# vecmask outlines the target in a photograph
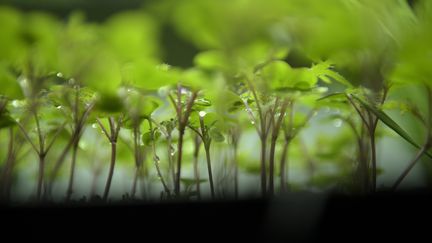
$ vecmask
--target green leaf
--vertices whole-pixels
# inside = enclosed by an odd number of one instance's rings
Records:
[[[217,50],[209,50],[211,51],[206,51],[198,53],[195,57],[194,60],[195,65],[201,68],[209,70],[219,70],[224,68],[227,62],[226,63],[225,57],[224,57],[222,52]]]
[[[279,89],[287,87],[292,87],[294,83],[294,80],[292,80],[293,73],[293,69],[291,68],[289,64],[283,61],[273,61],[261,69],[261,75],[265,82],[269,82],[271,87],[274,89]]]
[[[156,128],[152,130],[154,131],[149,131],[143,134],[142,137],[142,142],[147,146],[151,146],[154,138],[155,143],[160,137],[161,136],[161,132]]]
[[[120,86],[122,78],[121,76],[120,67],[117,61],[111,53],[105,51],[97,54],[93,60],[89,65],[87,70],[83,75],[83,82],[91,88],[98,92],[106,94],[115,94]]]
[[[17,80],[6,68],[1,65],[0,66],[0,82],[1,84],[0,95],[3,95],[10,99],[21,99],[24,97],[23,92]]]
[[[145,133],[142,136],[142,142],[145,144],[143,145],[150,146],[151,146],[152,142],[151,133],[150,131]]]
[[[351,83],[347,81],[344,77],[332,69],[334,65],[329,62],[325,61],[314,65],[310,68],[311,73],[318,78],[319,78],[326,83],[331,83],[331,82],[330,78],[348,87],[352,87]]]
[[[108,45],[120,59],[120,60],[129,61],[143,57],[150,57],[155,56],[159,48],[157,39],[158,33],[155,22],[154,20],[141,11],[124,11],[110,17],[106,22],[103,29],[103,33]]]
[[[141,58],[136,60],[132,63],[129,63],[122,68],[122,73],[124,81],[127,83],[138,88],[146,90],[156,90],[163,86],[170,85],[177,83],[180,79],[180,72],[178,69],[174,68],[167,64],[162,64],[158,63],[153,60]]]
[[[14,119],[10,116],[6,114],[0,114],[0,129],[5,128],[12,126],[14,126],[16,123]]]
[[[204,89],[209,87],[209,83],[212,81],[212,77],[202,70],[196,68],[192,68],[183,71],[180,77],[181,83],[192,88],[193,89]]]
[[[203,98],[199,98],[195,100],[194,105],[202,106],[207,107],[212,105],[212,103],[209,99]]]
[[[110,113],[114,113],[121,112],[124,108],[122,99],[119,96],[110,94],[101,94],[100,97],[97,102],[95,108],[100,111]]]
[[[419,149],[422,147],[416,143],[403,128],[402,128],[392,119],[384,112],[380,110],[373,105],[368,103],[368,102],[357,96],[352,94],[350,94],[350,95],[362,104],[365,108],[371,112],[379,119],[390,128],[400,136],[408,142],[415,147]],[[431,154],[427,152],[426,154],[428,157],[432,158]]]

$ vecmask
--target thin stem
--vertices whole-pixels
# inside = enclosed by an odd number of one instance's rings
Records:
[[[171,134],[167,136],[167,153],[169,166],[169,170],[168,168],[171,178],[171,180],[173,188],[175,188],[175,170],[174,166],[173,157],[174,153],[172,151],[172,139]]]
[[[108,140],[111,140],[112,139],[110,135],[105,127],[102,123],[99,118],[96,118],[96,120],[98,124],[102,130],[103,134],[107,137]]]
[[[255,130],[256,128],[257,134],[261,135],[259,134],[262,132],[260,132],[257,121],[256,120],[255,116],[252,111],[252,110],[249,105],[248,106],[247,100],[242,100],[246,108],[246,110],[250,118],[251,122],[254,126]]]
[[[288,118],[287,124],[284,127],[284,142],[283,149],[281,157],[280,166],[281,187],[281,191],[284,192],[287,190],[288,173],[286,173],[287,167],[288,169],[288,165],[289,159],[288,161],[289,146],[292,140],[296,135],[300,129],[298,129],[295,133],[293,125],[294,115],[294,102],[295,101],[291,100],[288,105],[287,109],[289,109]],[[313,112],[310,112],[307,118],[306,119],[305,124],[312,116]]]
[[[205,151],[207,164],[209,178],[211,193],[212,199],[215,199],[215,193],[213,181],[212,169],[211,165],[210,150],[210,144],[203,146],[205,147]]]
[[[250,81],[251,80],[247,79],[246,80],[255,100],[257,106],[259,117],[261,124],[263,124],[264,120],[263,114],[260,102],[259,101],[258,96],[254,87]],[[263,125],[261,125],[261,132],[265,131],[264,130]]]
[[[376,146],[375,133],[374,131],[370,131],[370,138],[371,154],[372,172],[372,192],[375,192],[376,190],[377,169],[376,150]]]
[[[77,154],[78,146],[79,145],[78,140],[76,140],[73,146],[72,151],[72,158],[70,170],[70,174],[68,186],[67,192],[66,201],[69,201],[70,200],[73,193],[73,188],[75,171],[75,167]]]
[[[237,127],[233,127],[235,128],[230,129],[230,135],[232,148],[232,166],[234,166],[234,196],[237,201],[239,194],[238,189],[239,185],[238,180],[239,174],[237,156],[238,146],[240,134],[240,129]]]
[[[8,128],[9,136],[8,149],[5,163],[0,180],[0,187],[1,189],[0,194],[0,198],[4,200],[8,200],[9,199],[8,190],[9,192],[10,179],[10,175],[12,170],[14,158],[14,136],[13,127]]]
[[[207,128],[205,127],[203,117],[199,117],[201,132],[203,139],[204,137],[203,141],[205,150],[206,158],[208,173],[212,199],[215,199],[215,195],[213,179],[211,163],[210,150],[211,140],[209,137]]]
[[[112,141],[111,144],[111,160],[108,177],[106,183],[104,192],[103,197],[103,201],[107,201],[110,189],[112,179],[114,171],[115,164],[116,158],[116,151],[117,149],[116,142]]]
[[[361,118],[366,127],[370,130],[370,126],[368,122],[365,118],[360,110],[355,104],[350,95],[346,95],[346,96],[351,104],[355,109],[358,114]]]
[[[44,178],[45,160],[45,154],[40,154],[39,157],[39,171],[37,187],[37,200],[39,201],[41,200],[42,190],[43,182]]]
[[[59,135],[66,125],[66,122],[64,122],[57,130],[53,137],[51,141],[48,145],[45,150],[47,152],[49,152],[52,147],[54,144]]]
[[[34,118],[36,123],[37,132],[39,140],[39,153],[44,153],[45,149],[44,148],[44,135],[42,133],[40,126],[40,124],[38,116],[36,110],[32,113],[34,114]]]
[[[133,182],[131,192],[131,197],[134,198],[136,194],[136,190],[139,176],[139,172],[140,168],[138,165],[135,170],[135,173]]]
[[[113,175],[116,161],[117,143],[118,136],[122,121],[122,117],[121,115],[116,126],[115,122],[114,117],[113,118],[112,116],[108,118],[110,127],[111,135],[108,136],[111,144],[111,159],[108,177],[106,183],[103,197],[103,201],[107,201]],[[106,131],[103,126],[102,123],[99,122],[99,125],[102,125],[101,128],[105,130]]]
[[[159,178],[163,186],[164,190],[168,195],[168,196],[170,195],[170,191],[166,184],[160,169],[160,165],[159,167],[160,160],[156,153],[156,145],[155,141],[153,128],[152,123],[149,119],[148,121],[150,129],[150,132],[152,143],[153,158],[157,172]]]
[[[261,192],[263,197],[265,197],[266,193],[267,176],[266,163],[266,155],[267,139],[268,133],[266,132],[267,128],[266,123],[267,125],[266,120],[264,116],[262,108],[255,89],[251,81],[247,78],[246,77],[246,81],[253,96],[255,100],[257,106],[260,123],[260,128],[259,130],[257,129],[258,134],[260,138],[261,146],[260,171],[261,169]]]
[[[269,192],[270,196],[273,196],[274,192],[274,174],[275,154],[276,144],[279,133],[283,119],[284,119],[286,110],[289,104],[290,103],[288,99],[285,99],[280,109],[280,114],[275,124],[273,121],[273,127],[271,141],[270,149],[269,170]],[[274,108],[272,117],[274,117],[277,110],[278,102],[278,98],[275,102],[275,106]]]
[[[193,163],[194,170],[194,174],[196,181],[196,185],[197,197],[199,201],[201,199],[200,186],[200,177],[198,165],[199,153],[200,148],[202,139],[200,139],[199,135],[195,135],[194,144]]]
[[[431,146],[432,136],[431,132],[432,128],[432,89],[426,83],[426,87],[428,99],[428,123],[426,134],[426,140],[425,144],[410,163],[407,167],[399,177],[392,187],[392,191],[395,191],[400,184],[407,175],[415,165],[420,158],[426,153],[427,153]]]
[[[233,156],[234,172],[234,196],[236,200],[238,199],[239,195],[239,178],[238,180],[239,174],[238,169],[237,152],[237,146],[234,146],[233,152]]]
[[[261,175],[261,192],[263,197],[267,196],[266,195],[266,180],[267,182],[266,173],[266,162],[265,164],[266,158],[266,139],[265,137],[261,137],[260,139],[261,143],[261,157],[260,161],[261,161],[260,165]]]
[[[132,198],[135,197],[137,184],[138,178],[139,169],[141,164],[139,145],[139,139],[140,135],[139,129],[139,125],[136,124],[133,129],[134,147],[135,168],[135,174],[134,179],[132,184],[131,195]]]
[[[274,139],[272,138],[270,146],[270,150],[269,169],[269,195],[272,196],[274,195],[274,162],[276,143],[277,139]]]
[[[30,138],[29,135],[22,125],[18,122],[15,124],[17,124],[20,130],[24,136],[27,141],[28,142],[29,142],[35,152],[39,154],[39,150]]]
[[[289,140],[284,142],[283,149],[281,157],[280,167],[281,189],[282,192],[286,192],[287,188],[287,178],[286,169],[288,166],[288,155],[290,142]]]
[[[72,136],[68,143],[65,147],[57,160],[53,170],[51,174],[50,180],[48,186],[48,193],[51,193],[51,190],[55,179],[63,163],[66,158],[67,154],[72,146],[75,142],[75,140],[79,140],[85,128],[85,123],[89,115],[95,104],[93,101],[90,105],[88,105],[84,112],[81,116],[78,123],[79,125],[79,129],[73,131]]]
[[[429,146],[426,145],[421,148],[421,149],[416,155],[412,161],[411,161],[407,167],[403,172],[398,178],[392,187],[392,191],[395,191],[398,187],[400,184],[408,174],[415,165],[420,158],[427,152]]]
[[[179,121],[182,121],[182,110],[183,106],[181,101],[181,97],[182,89],[180,84],[178,82],[177,87],[177,114]]]
[[[182,115],[181,117],[181,111],[182,107],[180,97],[181,99],[180,91],[181,93],[181,88],[179,84],[178,87],[178,96],[179,98],[177,108],[179,111],[178,116],[179,119],[178,126],[179,135],[178,148],[177,167],[176,174],[175,193],[178,197],[180,194],[180,187],[181,171],[181,167],[183,148],[183,141],[184,137],[185,129],[187,125],[191,110],[198,93],[197,91],[192,92],[192,95],[187,104],[187,107],[183,117]]]
[[[175,193],[178,197],[180,194],[180,186],[181,170],[181,166],[183,147],[183,141],[184,131],[179,131],[179,137],[178,146],[177,151],[178,149],[177,162],[176,176],[175,185]]]

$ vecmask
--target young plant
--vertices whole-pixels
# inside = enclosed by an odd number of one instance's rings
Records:
[[[239,170],[238,155],[239,145],[241,133],[240,126],[237,124],[230,124],[228,131],[227,139],[229,143],[232,147],[232,155],[231,160],[232,160],[231,164],[233,165],[234,169],[234,198],[237,199],[239,198]]]
[[[118,138],[119,134],[123,121],[123,117],[121,114],[117,119],[113,116],[110,116],[107,118],[109,126],[109,132],[106,127],[98,117],[96,120],[98,124],[102,130],[103,133],[106,137],[111,145],[111,157],[109,171],[102,199],[106,202],[108,199],[111,183],[114,172],[115,165],[116,161],[117,143]]]
[[[369,136],[371,155],[372,174],[371,177],[372,181],[371,182],[371,191],[374,192],[376,191],[377,170],[376,151],[376,130],[378,123],[379,119],[374,113],[369,110],[369,106],[361,99],[356,96],[351,94],[347,94],[347,98],[356,111],[359,116],[360,116],[364,126],[365,126]],[[387,96],[388,88],[383,88],[383,94],[381,95],[380,104],[381,105],[383,104]],[[365,106],[363,112],[356,104],[353,100],[353,97],[363,105]],[[373,100],[373,98],[369,98],[369,100]],[[372,103],[374,107],[377,105]]]
[[[176,98],[173,97],[173,95],[169,94],[169,98],[171,102],[175,109],[178,121],[177,128],[179,135],[177,147],[177,153],[176,172],[174,192],[178,196],[180,195],[181,169],[183,150],[183,142],[186,128],[188,124],[190,115],[192,110],[192,107],[197,97],[198,91],[196,90],[189,92],[183,87],[178,83],[176,91]],[[183,98],[183,97],[185,92],[187,97]]]
[[[33,115],[36,128],[38,143],[38,147],[33,141],[30,135],[21,122],[17,122],[17,124],[24,137],[31,146],[36,154],[38,155],[39,163],[38,161],[39,170],[38,175],[37,186],[36,199],[40,202],[42,195],[46,195],[46,190],[43,190],[43,186],[45,181],[45,177],[46,157],[48,153],[51,149],[60,133],[63,129],[66,123],[61,124],[56,130],[56,131],[50,142],[47,141],[47,135],[48,131],[43,131],[40,122],[40,117],[37,111],[33,108],[34,109],[29,112]]]
[[[218,120],[215,114],[211,113],[207,113],[204,111],[199,111],[197,115],[198,115],[198,121],[199,123],[198,128],[191,124],[189,126],[200,138],[203,144],[205,152],[207,165],[208,174],[210,186],[211,195],[212,199],[215,199],[215,192],[213,176],[210,150],[212,141],[220,142],[224,142],[224,137],[219,130],[215,125]]]
[[[166,183],[160,168],[160,159],[156,151],[156,141],[158,138],[160,133],[157,128],[153,129],[153,122],[154,122],[151,118],[147,118],[147,119],[149,126],[149,132],[145,134],[144,134],[143,138],[148,145],[149,140],[150,141],[152,150],[154,164],[157,172],[158,178],[161,182],[165,193],[169,198],[171,195],[171,193]]]
[[[80,140],[85,129],[89,116],[95,105],[95,93],[89,89],[81,87],[71,78],[69,83],[52,88],[53,91],[48,98],[59,107],[66,119],[70,119],[71,129],[71,136],[68,141],[57,160],[51,173],[50,180],[48,184],[48,193],[51,194],[52,187],[58,173],[66,158],[68,153],[72,148],[72,156],[70,169],[70,173],[67,192],[66,193],[66,200],[69,201],[73,193],[73,189],[76,163],[77,154]]]
[[[299,123],[295,123],[294,110],[294,104],[295,104],[294,100],[291,100],[288,106],[287,111],[287,119],[284,119],[282,126],[283,132],[284,141],[282,147],[282,152],[280,160],[280,176],[281,192],[286,192],[288,183],[288,176],[287,172],[289,164],[289,148],[292,142],[297,136],[302,129],[302,128],[306,126],[312,117],[315,112],[313,109],[307,115],[304,120]]]

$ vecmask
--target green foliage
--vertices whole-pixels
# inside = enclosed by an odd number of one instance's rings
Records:
[[[164,182],[164,194],[174,193],[173,184],[181,182],[191,197],[199,194],[195,187],[212,179],[189,178],[194,165],[198,171],[202,163],[198,145],[205,146],[209,165],[213,164],[216,187],[231,183],[234,171],[254,177],[265,174],[258,161],[259,153],[263,154],[261,163],[268,167],[270,156],[276,164],[274,178],[281,180],[282,154],[298,170],[306,171],[308,185],[321,188],[338,187],[368,192],[376,190],[364,187],[387,169],[375,168],[376,149],[381,154],[379,143],[397,135],[418,149],[424,148],[429,158],[432,100],[432,72],[430,67],[432,52],[432,2],[420,0],[413,9],[404,0],[324,1],[302,0],[191,0],[185,1],[163,0],[141,9],[116,13],[99,22],[90,22],[79,10],[61,19],[45,12],[23,11],[0,5],[0,129],[14,134],[13,145],[25,149],[37,147],[58,135],[62,138],[46,159],[59,162],[50,164],[47,173],[69,159],[70,147],[77,141],[79,154],[91,147],[79,160],[93,155],[95,161],[105,161],[109,156],[102,151],[90,156],[88,151],[98,150],[97,139],[87,135],[115,134],[115,123],[121,124],[118,156],[120,161],[136,160],[136,181],[154,182],[147,178],[157,178],[157,182]],[[172,50],[189,46],[191,64],[177,66],[170,63],[170,54],[164,48],[173,44]],[[406,116],[417,123],[400,123],[391,111]],[[188,172],[176,181],[174,173],[182,165]],[[258,151],[259,143],[269,146],[271,141],[275,151]],[[34,158],[15,155],[11,157],[25,164]],[[7,136],[0,136],[0,145],[13,141]],[[2,145],[1,154],[12,154],[8,147]],[[95,121],[100,121],[106,131],[101,130]],[[418,142],[420,136],[426,139],[425,145]],[[88,125],[98,130],[86,132]],[[411,124],[422,124],[420,129]],[[75,135],[77,125],[82,126]],[[300,183],[287,181],[291,185]]]

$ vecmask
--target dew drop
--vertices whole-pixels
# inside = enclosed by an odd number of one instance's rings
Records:
[[[338,128],[342,126],[343,122],[341,119],[335,119],[333,122],[333,126]]]
[[[13,100],[12,103],[11,103],[14,108],[15,106],[15,108],[19,106],[19,101],[17,100]]]
[[[256,123],[253,121],[251,121],[251,124],[254,125]]]
[[[79,147],[84,150],[86,150],[88,147],[88,143],[82,140],[79,142]]]
[[[56,75],[57,77],[62,78],[63,76],[64,75],[60,72],[59,71]]]
[[[328,88],[326,87],[319,87],[315,90],[317,90],[317,92],[322,93],[324,93],[328,91]]]
[[[204,117],[207,113],[204,111],[200,111],[199,114],[200,117]]]
[[[96,129],[97,127],[97,125],[98,124],[94,123],[92,124],[92,128]]]
[[[55,107],[58,109],[62,109],[62,106],[60,105]]]

